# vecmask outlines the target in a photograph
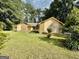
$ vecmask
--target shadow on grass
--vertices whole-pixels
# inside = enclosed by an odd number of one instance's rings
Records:
[[[64,47],[64,45],[65,39],[56,39],[44,37],[39,37],[41,41],[42,40],[48,42],[46,43],[51,43],[52,44],[60,47]]]

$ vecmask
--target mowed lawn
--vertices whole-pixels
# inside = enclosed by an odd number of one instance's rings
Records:
[[[9,56],[10,58],[11,59],[79,59],[79,52],[77,51],[71,51],[67,49],[61,45],[61,41],[64,39],[59,38],[61,39],[55,38],[57,39],[53,38],[55,39],[51,38],[51,39],[46,38],[46,36],[41,34],[36,33],[32,33],[20,32],[8,32],[8,35],[10,40],[7,41],[4,45],[4,46],[0,51],[2,56]]]

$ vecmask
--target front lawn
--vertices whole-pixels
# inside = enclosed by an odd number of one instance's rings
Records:
[[[45,35],[34,33],[19,32],[6,32],[10,35],[8,35],[10,39],[9,41],[4,44],[4,48],[2,48],[0,52],[3,53],[0,55],[9,56],[10,58],[11,59],[79,59],[79,52],[77,51],[71,51],[62,46],[61,42],[65,39],[58,39],[58,36],[56,39],[55,36],[53,40],[53,38],[48,39],[48,37],[47,39]]]

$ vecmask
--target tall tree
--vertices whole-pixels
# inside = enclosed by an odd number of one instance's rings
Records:
[[[76,7],[79,8],[79,2],[78,0],[75,4]]]
[[[29,22],[34,22],[34,17],[36,14],[36,10],[35,9],[31,4],[27,3],[25,5],[24,11],[26,16],[24,20],[25,23]],[[26,21],[27,22],[25,22],[25,21]]]
[[[72,32],[70,31],[74,31],[73,30],[78,32],[79,34],[79,9],[75,7],[74,7],[70,14],[67,18],[66,23],[65,21],[65,26],[68,30],[68,31]],[[75,29],[72,29],[73,28]]]
[[[60,20],[60,21],[65,22],[65,20],[67,16],[71,11],[73,8],[73,0],[55,0],[50,4],[50,8],[48,9],[46,9],[45,14],[44,20],[45,19],[46,19],[53,16],[54,17],[55,17]]]
[[[0,21],[5,23],[6,27],[4,27],[8,30],[11,30],[12,28],[12,24],[16,24],[20,22],[21,19],[23,19],[24,13],[23,11],[22,13],[22,11],[24,7],[24,4],[20,1],[22,0],[0,0]]]

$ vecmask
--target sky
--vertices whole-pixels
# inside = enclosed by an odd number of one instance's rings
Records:
[[[40,9],[44,8],[48,8],[50,5],[50,3],[54,0],[22,0],[22,1],[31,3],[35,8],[42,8]]]
[[[41,8],[42,9],[47,8],[51,5],[49,4],[54,0],[22,0],[22,1],[30,3],[36,8]],[[79,1],[79,0],[76,0],[78,1]]]

